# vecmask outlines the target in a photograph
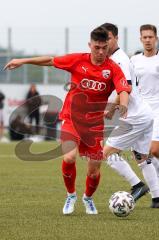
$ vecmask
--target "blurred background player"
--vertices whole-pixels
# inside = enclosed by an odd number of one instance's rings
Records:
[[[62,172],[64,181],[67,191],[67,197],[63,209],[63,214],[71,214],[74,210],[74,206],[77,199],[75,184],[76,174],[76,163],[75,163],[78,151],[80,152],[80,155],[87,157],[87,167],[86,188],[82,199],[86,209],[86,214],[97,214],[98,212],[93,201],[92,196],[98,186],[100,178],[100,168],[103,157],[101,142],[103,138],[104,121],[103,116],[104,110],[109,96],[115,88],[118,94],[119,93],[121,105],[125,106],[125,111],[127,110],[126,105],[127,107],[130,89],[123,73],[120,68],[109,59],[107,58],[108,42],[108,34],[103,28],[99,27],[91,31],[89,45],[91,53],[68,54],[64,56],[56,57],[40,57],[20,59],[14,59],[5,66],[5,69],[14,69],[23,65],[24,64],[33,64],[41,66],[53,66],[67,71],[71,73],[71,82],[72,86],[66,97],[60,117],[63,120],[61,136],[64,159],[62,163]],[[120,105],[121,115],[125,113]]]
[[[11,122],[10,120],[10,124],[9,131],[10,139],[13,141],[18,141],[24,139],[26,135],[29,136],[27,135],[31,135],[33,134],[32,127],[29,125],[24,123],[23,119],[21,115],[17,115],[14,119],[13,118]]]
[[[4,102],[5,96],[0,90],[0,141],[2,139],[4,132],[4,127],[3,114]]]
[[[133,64],[136,77],[137,77],[137,83],[141,94],[144,100],[148,103],[151,108],[153,112],[154,125],[153,126],[153,132],[150,152],[154,156],[150,158],[156,169],[159,179],[159,55],[157,47],[158,39],[157,34],[157,30],[156,26],[149,24],[145,24],[147,25],[142,25],[140,28],[140,39],[143,45],[143,47],[144,51],[141,53],[137,55],[132,57],[131,60]]]
[[[133,171],[125,160],[117,154],[122,150],[130,149],[132,147],[135,158],[138,164],[142,171],[144,178],[150,189],[152,197],[152,207],[159,208],[159,184],[156,173],[155,169],[148,156],[151,139],[153,122],[152,121],[152,112],[148,104],[144,103],[138,94],[138,90],[136,86],[136,79],[134,75],[130,61],[128,57],[118,45],[118,28],[114,24],[108,23],[101,25],[108,31],[109,41],[109,49],[108,53],[111,59],[117,63],[121,68],[125,75],[127,79],[128,83],[132,85],[132,90],[130,94],[128,107],[128,111],[126,119],[121,119],[119,127],[113,131],[111,135],[106,142],[106,146],[104,148],[104,154],[107,159],[109,165],[128,180],[132,186],[132,194],[136,200],[141,196],[145,194],[148,190],[146,186],[139,179]],[[116,104],[120,104],[118,96],[116,99]],[[113,153],[117,153],[113,157],[112,155]]]
[[[35,119],[35,131],[34,131],[37,135],[39,132],[40,115],[40,111],[41,99],[39,93],[36,88],[36,85],[34,84],[33,83],[30,87],[30,88],[27,94],[26,99],[27,100],[26,103],[28,115],[30,125],[31,124],[34,122]]]

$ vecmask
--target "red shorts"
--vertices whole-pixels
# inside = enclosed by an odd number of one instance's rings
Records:
[[[76,143],[78,146],[78,148],[80,156],[84,156],[88,157],[93,160],[102,160],[103,158],[103,149],[102,145],[103,137],[102,135],[103,133],[102,129],[103,127],[95,131],[85,131],[85,129],[75,129],[71,121],[72,120],[64,120],[61,127],[61,141],[71,141],[76,142]]]

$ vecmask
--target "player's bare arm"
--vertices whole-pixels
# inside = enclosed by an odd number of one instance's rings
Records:
[[[125,91],[121,91],[123,92],[119,93],[120,103],[118,106],[120,115],[122,118],[126,118],[127,117],[127,113],[129,100],[129,94]]]
[[[45,57],[41,57],[27,58],[17,59],[13,59],[5,65],[4,70],[8,69],[11,70],[19,67],[25,64],[31,64],[41,66],[52,66],[53,64],[53,57],[47,56],[43,56]]]
[[[109,103],[109,104],[108,108],[104,111],[104,117],[107,119],[111,120],[112,119],[114,115],[118,105],[120,104],[120,100],[119,95],[117,95],[113,103]]]

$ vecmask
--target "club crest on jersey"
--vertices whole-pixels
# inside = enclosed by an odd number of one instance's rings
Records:
[[[103,77],[107,79],[110,75],[110,72],[112,71],[108,70],[103,70],[102,73]]]

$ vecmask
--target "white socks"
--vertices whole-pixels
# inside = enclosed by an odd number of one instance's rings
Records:
[[[159,183],[157,175],[155,168],[152,163],[147,164],[147,162],[145,161],[140,164],[138,164],[141,169],[145,180],[150,190],[152,197],[153,198],[159,197]]]
[[[137,184],[141,181],[137,176],[130,166],[122,157],[117,154],[111,154],[113,155],[109,156],[106,162],[106,163],[120,175],[124,177],[130,184],[132,186],[136,185]]]
[[[118,174],[122,176],[133,186],[137,184],[141,181],[137,176],[128,163],[122,157],[117,154],[112,154],[114,155],[109,156],[106,162],[111,168],[115,170]],[[142,173],[147,184],[150,190],[153,199],[159,197],[159,182],[158,178],[155,167],[154,166],[152,163],[147,164],[147,162],[145,161],[140,164],[138,164],[142,171]],[[158,162],[156,162],[156,169],[158,166],[158,173],[159,175],[159,160],[156,159]]]
[[[152,164],[153,164],[156,170],[158,178],[159,178],[159,159],[155,157],[151,157]]]

